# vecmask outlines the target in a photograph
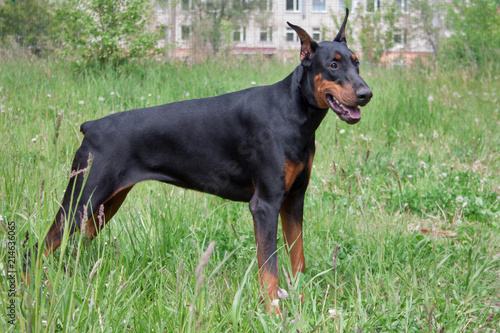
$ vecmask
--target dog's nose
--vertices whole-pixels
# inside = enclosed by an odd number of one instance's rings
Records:
[[[373,95],[372,91],[367,87],[363,87],[365,88],[361,88],[356,91],[356,95],[358,100],[358,104],[361,106],[365,106],[371,99]]]

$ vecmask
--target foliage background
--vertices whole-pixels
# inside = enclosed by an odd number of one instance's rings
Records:
[[[258,85],[273,84],[288,75],[295,65],[246,58],[216,59],[192,64],[151,59],[156,31],[144,38],[144,47],[121,49],[113,36],[120,33],[120,12],[101,14],[113,26],[107,38],[98,39],[101,27],[75,28],[88,21],[90,13],[83,14],[75,1],[62,8],[42,0],[7,2],[0,9],[1,38],[0,77],[0,221],[16,223],[16,296],[10,297],[5,265],[10,256],[5,229],[0,227],[0,302],[3,311],[12,299],[15,303],[15,325],[8,324],[6,315],[0,316],[0,332],[121,332],[125,331],[232,332],[375,332],[495,332],[500,322],[500,147],[498,35],[498,1],[458,1],[444,13],[455,34],[443,39],[432,28],[427,34],[436,41],[436,61],[389,69],[373,64],[362,65],[361,73],[374,92],[374,98],[364,110],[362,122],[350,127],[330,113],[317,131],[317,153],[305,205],[306,274],[290,280],[290,267],[281,236],[279,240],[280,285],[290,296],[280,300],[283,318],[269,316],[260,303],[252,220],[246,205],[149,181],[136,185],[118,214],[91,243],[78,234],[55,253],[30,269],[31,284],[24,281],[22,269],[24,251],[46,235],[64,191],[74,152],[81,141],[80,123],[119,111],[217,95]],[[212,240],[216,244],[201,282],[193,273]],[[391,39],[374,35],[367,47],[376,47],[377,55]],[[96,4],[95,12],[120,2],[98,0],[85,3]],[[123,25],[132,43],[142,34]],[[127,23],[148,25],[141,13]],[[422,0],[422,12],[434,9]],[[148,10],[138,5],[133,11],[146,14]]]

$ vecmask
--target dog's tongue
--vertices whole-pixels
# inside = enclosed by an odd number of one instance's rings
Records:
[[[354,107],[349,107],[340,103],[333,95],[327,94],[326,99],[329,106],[338,116],[342,120],[350,124],[355,124],[360,120],[361,116],[361,111],[358,106]]]

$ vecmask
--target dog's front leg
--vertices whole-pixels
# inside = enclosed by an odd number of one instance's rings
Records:
[[[254,227],[257,249],[257,254],[259,273],[259,279],[263,301],[267,304],[268,311],[273,312],[273,308],[272,301],[277,299],[278,281],[277,244],[277,237],[278,217],[281,201],[278,197],[276,200],[270,200],[258,195],[258,190],[250,201],[250,210],[252,214],[254,222]],[[281,313],[277,306],[275,312]]]

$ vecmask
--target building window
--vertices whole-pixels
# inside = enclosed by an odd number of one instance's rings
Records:
[[[271,42],[272,40],[272,27],[265,27],[260,29],[260,42]]]
[[[272,12],[272,0],[259,0],[259,10],[263,12],[267,11],[268,12]]]
[[[246,41],[246,27],[244,27],[236,26],[234,31],[233,32],[233,41],[236,42],[242,42]]]
[[[286,0],[286,11],[299,12],[300,10],[299,6],[300,0]]]
[[[191,31],[191,27],[189,26],[184,25],[182,26],[181,27],[181,40],[185,41],[189,39]]]
[[[407,0],[395,0],[396,10],[397,10],[403,13],[407,13]]]
[[[341,13],[345,12],[346,7],[345,0],[339,0],[338,3],[338,11]]]
[[[241,11],[244,11],[248,9],[249,3],[248,5],[248,0],[232,0],[232,3],[233,9]],[[216,11],[219,9],[215,9],[214,7],[214,11]],[[207,2],[208,4],[208,1]]]
[[[406,30],[396,30],[394,33],[394,42],[397,44],[402,45],[406,45],[407,39],[407,37]]]
[[[326,12],[326,0],[312,0],[312,12],[319,12],[321,13]]]
[[[298,36],[294,31],[293,29],[289,28],[287,28],[286,31],[286,41],[289,42],[297,42],[299,41],[299,37]]]
[[[367,0],[366,3],[366,12],[369,13],[373,13],[379,10],[380,8],[380,0]]]
[[[313,28],[312,37],[315,41],[321,41],[321,32],[320,28]]]
[[[181,10],[184,11],[191,11],[193,8],[192,0],[181,0]]]

